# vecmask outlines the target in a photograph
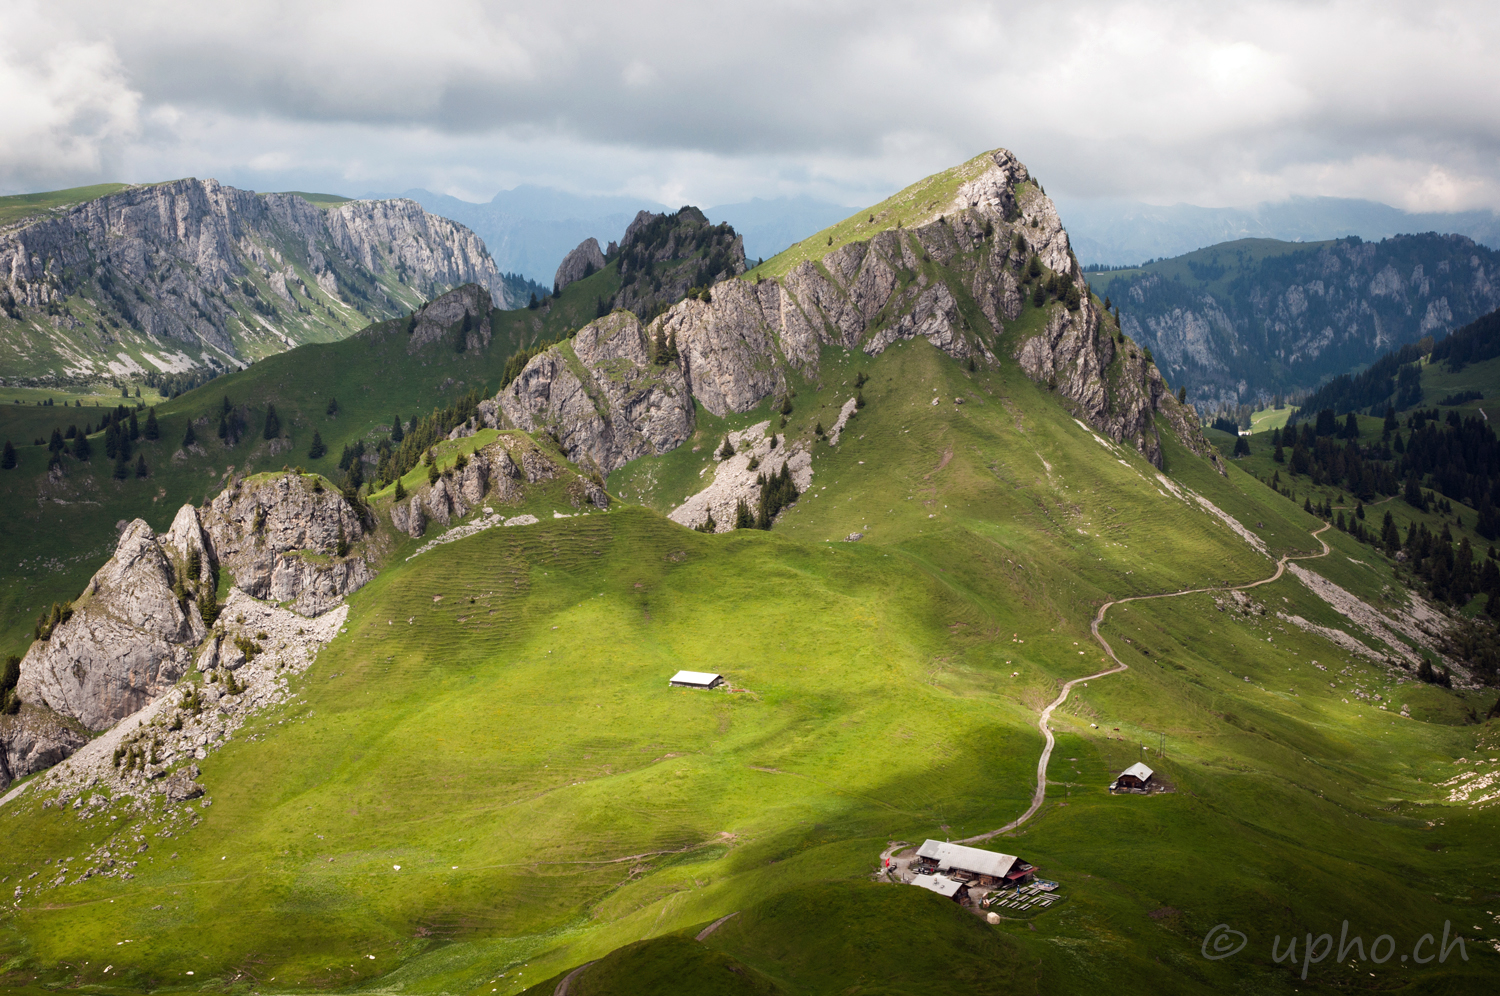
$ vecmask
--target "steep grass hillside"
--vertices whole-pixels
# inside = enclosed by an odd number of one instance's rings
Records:
[[[1059,908],[990,925],[923,891],[869,881],[890,843],[991,832],[1018,817],[1035,789],[1039,711],[1067,681],[1111,666],[1089,627],[1105,600],[1259,581],[1283,554],[1318,555],[1321,522],[1233,465],[1225,478],[1164,431],[1167,474],[1081,425],[1056,395],[1008,364],[971,371],[921,340],[896,344],[874,359],[825,347],[819,381],[798,386],[786,433],[812,448],[813,482],[769,532],[694,533],[639,505],[484,532],[422,553],[407,539],[352,599],[344,631],[293,684],[296,699],[258,714],[200,766],[210,802],[138,811],[122,799],[60,810],[35,791],[5,803],[4,885],[22,890],[0,919],[0,973],[15,990],[157,991],[550,993],[576,968],[568,992],[1141,992],[1283,992],[1304,987],[1474,993],[1496,972],[1494,815],[1445,783],[1500,747],[1492,728],[1468,720],[1494,693],[1435,688],[1329,642],[1333,630],[1381,647],[1290,572],[1238,600],[1212,592],[1115,606],[1099,629],[1130,669],[1080,685],[1051,719],[1057,737],[1045,804],[1033,821],[987,845],[1022,855],[1063,886]],[[772,417],[756,411],[700,426],[698,440],[612,474],[610,490],[667,510],[694,489],[720,432]],[[1366,942],[1388,933],[1402,954],[1448,923],[1467,940],[1439,963],[1350,958],[1276,965],[1272,943],[1332,932],[1345,920]],[[1388,613],[1405,603],[1389,563],[1330,529],[1328,555],[1300,562]],[[1144,757],[1173,788],[1168,794],[1111,796],[1104,788],[1124,766]],[[862,372],[865,403],[834,448],[806,427],[844,403]],[[696,692],[666,686],[677,668],[723,671],[733,690]],[[1230,959],[1205,959],[1205,937],[1221,923],[1246,935],[1247,947]],[[129,859],[132,878],[80,875],[106,851]],[[1236,519],[1268,549],[1264,555],[1194,494]]]

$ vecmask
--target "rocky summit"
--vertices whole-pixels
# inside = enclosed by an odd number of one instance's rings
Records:
[[[1162,452],[1155,416],[1166,416],[1196,453],[1208,455],[1195,415],[1172,397],[1150,359],[1126,341],[1092,298],[1052,202],[1010,152],[997,149],[954,171],[961,183],[914,219],[871,231],[794,265],[778,276],[732,280],[733,270],[714,273],[705,292],[681,299],[645,326],[631,313],[617,312],[582,329],[571,342],[538,354],[497,399],[504,414],[518,428],[552,433],[572,459],[608,472],[645,453],[663,453],[680,444],[694,426],[694,401],[716,417],[747,411],[768,397],[785,395],[789,370],[816,379],[821,348],[831,344],[877,356],[894,342],[921,337],[960,362],[1018,362],[1030,376],[1076,404],[1087,422],[1161,466]],[[1018,341],[1005,333],[1045,281],[1050,307],[1043,330]],[[642,217],[633,225],[618,253],[629,264],[645,238],[663,218]]]

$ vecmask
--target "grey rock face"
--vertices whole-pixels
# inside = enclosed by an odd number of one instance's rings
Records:
[[[1108,281],[1106,290],[1120,306],[1125,332],[1153,351],[1155,361],[1172,382],[1190,384],[1194,400],[1206,411],[1221,403],[1234,405],[1317,385],[1389,350],[1430,335],[1438,337],[1500,307],[1500,253],[1461,236],[1428,233],[1395,236],[1377,243],[1338,242],[1295,248],[1263,258],[1244,254],[1233,243],[1194,252],[1179,280],[1162,269],[1184,270],[1183,261],[1147,265],[1137,274]]]
[[[72,618],[56,626],[48,639],[35,641],[22,661],[18,692],[23,700],[78,720],[91,730],[102,730],[145,705],[183,674],[192,663],[194,648],[208,633],[195,602],[178,598],[173,588],[178,580],[172,562],[148,525],[138,518],[126,528],[111,559],[98,571],[75,604]]]
[[[554,281],[554,287],[559,292],[569,284],[585,277],[602,268],[607,264],[596,238],[589,237],[567,255],[559,266]]]
[[[16,715],[0,716],[0,790],[7,788],[12,782],[54,765],[68,756],[88,741],[86,734],[50,710],[27,704]]]
[[[455,342],[460,337],[464,338],[464,351],[487,347],[493,334],[490,323],[491,301],[483,289],[474,285],[466,285],[442,295],[414,313],[410,320],[407,353],[412,355],[425,345],[446,337]]]
[[[200,776],[200,770],[195,763],[174,772],[163,781],[160,787],[161,792],[169,803],[178,803],[199,797],[204,794],[204,787],[194,780]]]
[[[654,364],[647,336],[633,313],[619,311],[586,325],[567,346],[551,349],[536,357],[496,399],[507,421],[526,431],[549,431],[557,440],[570,460],[606,474],[638,456],[664,453],[681,444],[693,430],[692,399],[680,363]]]
[[[1077,290],[1078,305],[1050,304],[1045,332],[1007,346],[1029,376],[1055,386],[1099,431],[1131,444],[1160,467],[1162,449],[1152,415],[1170,405],[1159,372],[1139,357],[1117,356],[1115,341],[1092,299],[1054,206],[1011,153],[1001,150],[990,155],[947,203],[935,206],[927,219],[905,228],[888,229],[830,251],[818,264],[805,260],[780,278],[750,283],[729,279],[713,286],[708,300],[682,299],[639,333],[620,312],[585,328],[570,345],[540,353],[497,399],[505,418],[521,429],[552,431],[572,460],[593,464],[606,473],[642,454],[670,450],[692,431],[692,398],[716,415],[745,411],[786,389],[786,368],[816,378],[821,347],[835,345],[877,355],[897,341],[922,338],[956,359],[994,364],[1005,327],[1022,315],[1022,269],[1034,254],[1061,282],[1061,293]],[[657,339],[676,343],[681,357],[653,378],[646,345]],[[1191,447],[1208,453],[1194,420],[1183,414],[1176,420]],[[621,248],[640,240],[660,218],[642,213]],[[971,318],[959,301],[970,296],[983,314]]]
[[[392,524],[398,530],[415,538],[425,534],[428,524],[434,521],[446,526],[467,515],[487,500],[508,503],[519,501],[523,496],[520,484],[551,480],[559,474],[559,468],[535,449],[528,439],[524,444],[512,437],[505,437],[469,455],[466,466],[446,473],[433,484],[415,494],[407,501],[393,505],[390,510]],[[608,506],[608,496],[591,482],[588,500],[602,508]],[[509,447],[523,447],[518,464]]]
[[[289,473],[245,483],[237,482],[220,494],[203,514],[203,522],[220,566],[233,572],[234,586],[257,598],[292,602],[293,610],[305,616],[319,615],[375,576],[362,556],[341,556],[340,547],[355,543],[366,535],[361,521],[339,492],[320,485],[320,479]]]
[[[69,343],[55,371],[106,372],[122,346],[142,356],[147,351],[175,369],[206,361],[205,343],[234,357],[297,345],[304,315],[324,315],[328,297],[370,319],[402,313],[406,307],[384,295],[378,280],[391,275],[424,298],[471,281],[486,288],[495,306],[509,307],[504,280],[479,238],[463,226],[425,212],[413,200],[355,201],[321,210],[294,194],[259,195],[207,180],[190,179],[132,188],[15,225],[0,233],[0,286],[22,310],[51,323],[45,309],[78,293],[93,303],[107,321],[91,326],[61,314],[53,330]],[[270,304],[277,333],[240,316]]]

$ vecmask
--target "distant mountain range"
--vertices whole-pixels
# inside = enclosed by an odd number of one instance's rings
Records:
[[[1366,243],[1355,237],[1307,245],[1266,239],[1236,240],[1135,268],[1088,274],[1093,292],[1119,308],[1123,332],[1151,350],[1160,369],[1173,386],[1186,386],[1190,400],[1203,412],[1267,401],[1274,395],[1307,392],[1332,377],[1361,370],[1386,351],[1431,336],[1438,337],[1500,307],[1500,254],[1461,235],[1419,234]]]
[[[502,271],[518,273],[549,287],[561,260],[584,240],[594,237],[602,246],[619,239],[640,210],[668,214],[683,205],[666,205],[644,198],[572,194],[540,186],[524,185],[498,193],[487,203],[476,203],[422,189],[409,189],[398,196],[419,202],[424,209],[462,224],[479,235]],[[769,258],[790,244],[850,215],[850,207],[804,197],[760,199],[702,209],[712,223],[728,222],[743,238],[748,259]]]
[[[1177,256],[1217,244],[1247,238],[1266,238],[1292,242],[1320,242],[1355,235],[1369,242],[1400,234],[1432,232],[1462,234],[1489,248],[1500,249],[1500,217],[1490,210],[1449,213],[1409,213],[1387,205],[1367,200],[1324,197],[1292,197],[1285,201],[1233,208],[1209,208],[1190,205],[1155,206],[1139,202],[1061,197],[1053,198],[1066,222],[1077,256],[1082,264],[1124,265]]]

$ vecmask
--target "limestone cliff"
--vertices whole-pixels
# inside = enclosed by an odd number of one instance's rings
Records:
[[[197,603],[178,585],[181,567],[173,562],[171,546],[159,539],[142,519],[127,525],[110,560],[98,571],[72,607],[72,616],[58,623],[45,638],[35,641],[23,659],[17,691],[23,700],[77,720],[90,730],[101,730],[142,707],[178,679],[192,663],[192,650],[208,633]]]
[[[518,427],[552,431],[571,460],[593,463],[606,472],[639,455],[672,449],[692,431],[692,399],[716,415],[745,411],[784,389],[788,368],[816,378],[821,347],[836,345],[877,355],[894,342],[921,337],[958,360],[985,363],[1016,362],[1033,378],[1054,388],[1091,424],[1161,467],[1163,458],[1154,415],[1170,408],[1170,421],[1193,450],[1208,453],[1192,413],[1180,412],[1151,361],[1122,335],[1091,297],[1053,204],[1014,155],[1000,149],[917,185],[868,213],[868,227],[853,220],[794,247],[761,270],[770,277],[717,282],[708,293],[678,301],[642,330],[617,313],[585,327],[572,342],[539,354],[496,400],[507,418]],[[659,219],[642,215],[627,233],[626,245],[643,245]],[[635,266],[623,245],[621,259]]]
[[[81,730],[102,731],[154,702],[191,667],[236,666],[231,659],[239,650],[210,624],[218,611],[217,590],[222,569],[231,572],[235,588],[262,601],[279,603],[306,618],[325,614],[375,575],[355,546],[368,534],[364,521],[344,497],[317,477],[287,473],[236,481],[203,510],[184,504],[165,533],[158,535],[140,518],[125,526],[114,553],[83,592],[31,646],[21,663],[17,692],[24,704],[18,717],[0,717],[0,784],[54,764],[86,742]]]
[[[606,265],[605,257],[596,239],[591,236],[569,253],[558,267],[554,280],[554,293],[558,293],[572,282],[585,278]]]
[[[27,704],[15,715],[0,715],[0,792],[14,782],[58,763],[88,742],[88,734],[75,722],[71,722],[48,709]]]
[[[568,343],[546,351],[531,361],[516,380],[499,394],[496,401],[509,423],[527,431],[548,431],[573,461],[606,474],[641,455],[663,453],[675,448],[690,435],[693,427],[692,400],[681,364],[673,361],[654,362],[651,343],[636,316],[627,311],[618,311],[586,326]]]
[[[375,576],[373,570],[360,555],[349,550],[365,536],[364,523],[345,498],[316,475],[291,473],[265,475],[234,483],[213,500],[202,516],[203,528],[208,535],[217,564],[231,573],[235,587],[257,598],[282,603],[303,616],[316,616],[330,609]]]
[[[351,201],[319,207],[294,194],[257,194],[206,180],[191,179],[134,187],[26,220],[0,232],[0,376],[44,381],[93,376],[125,376],[221,368],[305,342],[347,335],[375,319],[397,315],[452,287],[469,282],[485,286],[495,306],[519,306],[481,241],[472,232],[407,200]]]
[[[602,509],[609,506],[609,497],[596,481],[560,466],[533,440],[518,433],[503,433],[499,439],[469,454],[462,467],[451,467],[430,484],[417,489],[410,497],[389,507],[390,522],[399,531],[413,537],[422,537],[433,522],[446,527],[488,502],[512,506],[524,500],[525,486],[563,478],[568,478],[566,492],[570,504],[577,509],[587,505]],[[495,415],[490,414],[490,423],[493,428]]]

